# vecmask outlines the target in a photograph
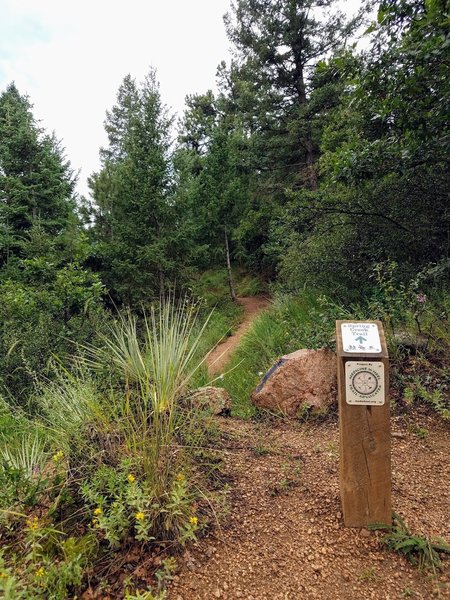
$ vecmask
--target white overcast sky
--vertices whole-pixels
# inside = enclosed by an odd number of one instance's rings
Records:
[[[229,43],[225,34],[223,16],[229,9],[231,0],[76,0],[0,0],[0,93],[14,80],[21,94],[28,94],[34,107],[33,113],[47,132],[55,131],[57,138],[61,140],[74,171],[80,170],[78,192],[88,195],[86,178],[99,167],[98,150],[106,141],[103,125],[106,110],[114,105],[118,88],[125,75],[129,73],[140,82],[151,66],[156,68],[163,100],[175,113],[182,114],[185,95],[214,89],[216,69],[221,60],[229,60]],[[342,0],[342,8],[351,12],[359,7],[360,0]]]

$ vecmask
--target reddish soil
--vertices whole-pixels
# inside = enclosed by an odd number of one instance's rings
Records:
[[[326,600],[384,600],[450,598],[449,571],[419,570],[398,554],[386,549],[381,542],[382,532],[347,528],[343,526],[339,495],[339,439],[336,419],[322,424],[279,421],[254,423],[222,418],[219,422],[222,440],[217,449],[222,454],[224,472],[231,482],[219,524],[209,530],[178,559],[180,569],[170,587],[168,600],[236,600]],[[449,540],[450,477],[448,455],[448,431],[442,422],[425,414],[392,419],[393,508],[406,522],[412,532]],[[412,433],[417,425],[428,432],[423,439]]]
[[[268,307],[270,303],[270,298],[263,296],[256,296],[254,297],[243,297],[238,299],[238,303],[244,306],[245,312],[244,320],[241,323],[236,331],[222,343],[218,344],[210,354],[207,360],[208,372],[211,376],[216,375],[222,372],[232,353],[239,343],[241,339],[249,329],[253,321],[262,311]]]

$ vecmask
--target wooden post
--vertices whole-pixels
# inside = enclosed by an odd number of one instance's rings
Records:
[[[340,487],[344,524],[349,527],[364,527],[375,523],[392,524],[391,496],[390,419],[389,394],[389,360],[385,337],[381,321],[364,322],[360,321],[336,321],[336,328],[340,438]]]

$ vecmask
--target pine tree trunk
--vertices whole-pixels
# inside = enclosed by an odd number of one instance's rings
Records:
[[[225,235],[225,239],[226,255],[227,262],[228,280],[230,291],[230,295],[233,302],[237,302],[237,299],[236,294],[234,288],[232,276],[230,256],[229,247],[228,237],[226,227],[224,231]]]
[[[309,130],[305,133],[305,137],[303,143],[306,155],[305,159],[306,165],[306,176],[310,189],[314,191],[318,189],[318,180],[316,170],[314,164],[315,163],[314,156],[314,146],[312,138],[311,130]],[[299,66],[298,67],[300,74],[298,81],[297,88],[299,104],[304,107],[307,104],[308,100],[306,92],[306,87],[303,74],[303,68]]]
[[[314,154],[312,137],[310,132],[308,132],[305,139],[304,143],[306,152],[306,158],[307,176],[309,184],[311,190],[314,191],[318,189],[318,180],[316,171],[314,163]]]
[[[160,295],[161,301],[163,301],[165,296],[165,280],[163,271],[160,268],[159,273],[159,279]]]

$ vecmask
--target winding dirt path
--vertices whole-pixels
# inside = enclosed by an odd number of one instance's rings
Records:
[[[230,358],[232,353],[239,343],[244,334],[248,331],[254,319],[264,310],[269,306],[271,301],[269,297],[265,296],[256,296],[252,297],[244,297],[238,298],[238,303],[244,306],[245,312],[244,319],[234,334],[229,337],[223,342],[217,345],[215,349],[212,351],[207,360],[208,372],[210,376],[216,375],[223,371],[224,367]]]

